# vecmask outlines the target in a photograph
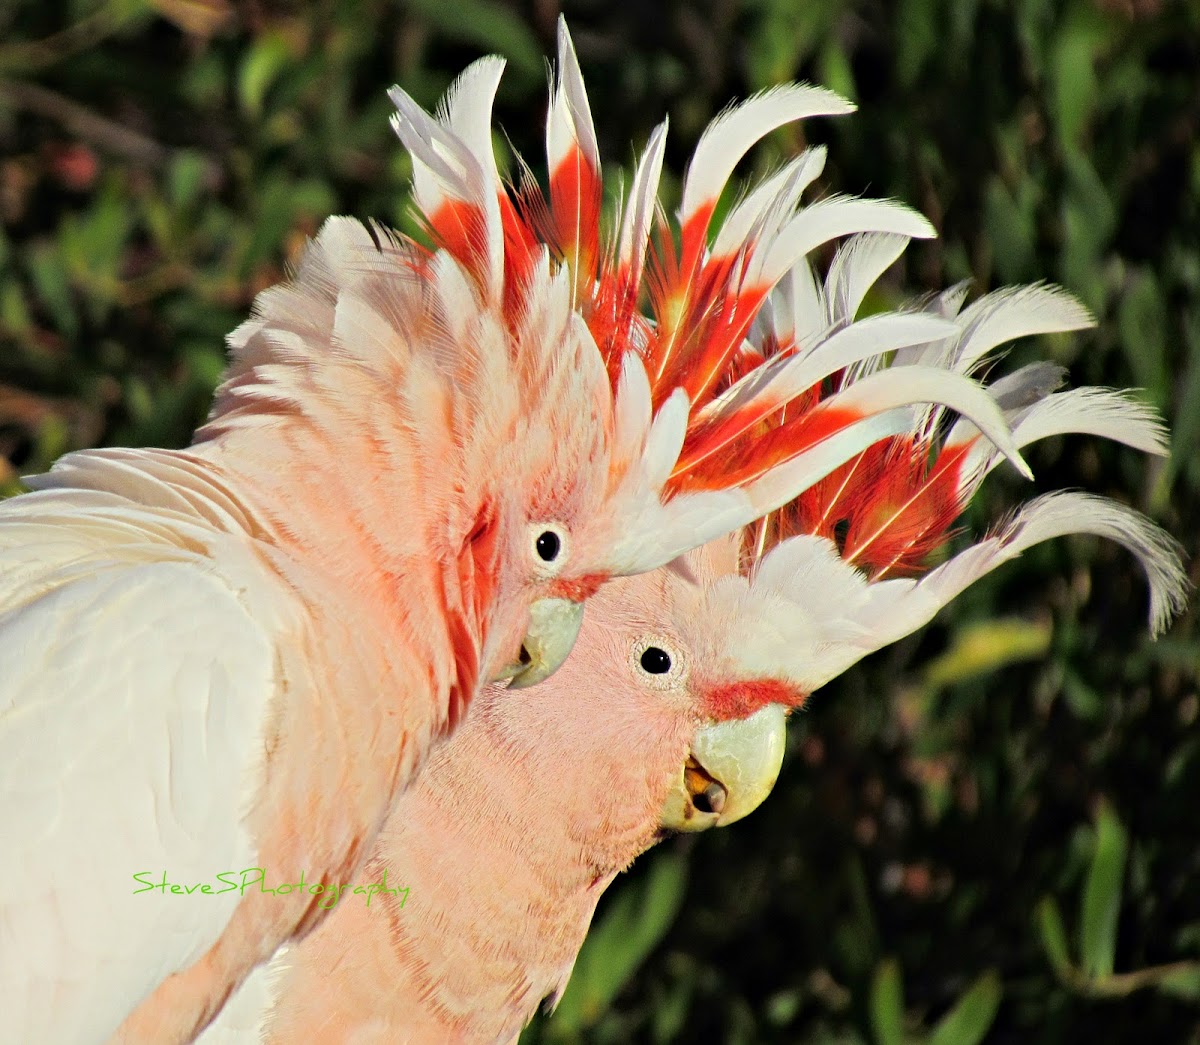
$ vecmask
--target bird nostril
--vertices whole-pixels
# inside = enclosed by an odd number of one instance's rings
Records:
[[[525,645],[523,643],[520,649],[520,651],[518,660],[521,665],[526,666],[530,664],[532,658]]]

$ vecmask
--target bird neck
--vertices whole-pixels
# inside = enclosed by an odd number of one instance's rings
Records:
[[[360,896],[346,896],[326,923],[285,960],[272,1023],[283,1043],[292,1029],[330,1027],[330,1036],[310,1040],[343,1041],[331,1028],[377,1028],[380,1042],[507,1042],[519,1032],[545,998],[562,992],[600,897],[617,873],[653,844],[668,780],[646,767],[681,764],[687,747],[686,729],[664,730],[646,720],[645,709],[630,709],[630,729],[609,733],[588,718],[604,711],[603,694],[550,691],[526,722],[504,713],[503,702],[522,701],[532,710],[538,696],[487,690],[464,724],[440,747],[394,809],[363,872],[365,883],[382,880],[408,890],[403,905],[393,896],[367,910]]]

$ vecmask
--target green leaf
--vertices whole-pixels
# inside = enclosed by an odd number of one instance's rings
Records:
[[[29,253],[27,262],[30,276],[38,296],[61,332],[72,338],[79,333],[79,322],[67,273],[60,253],[52,243],[39,243]]]
[[[1171,451],[1160,488],[1156,493],[1154,505],[1157,511],[1166,507],[1171,487],[1184,463],[1192,460],[1200,437],[1200,310],[1191,309],[1183,317],[1184,341],[1187,347],[1187,365],[1181,380],[1176,409],[1172,418]]]
[[[182,149],[173,154],[168,176],[169,196],[173,205],[176,210],[186,210],[198,199],[203,188],[208,162],[202,153],[194,150]]]
[[[257,267],[269,258],[281,256],[284,240],[293,222],[296,211],[296,203],[293,193],[296,184],[279,172],[263,176],[258,192],[258,208],[252,228],[239,264],[239,277],[244,279],[249,277]]]
[[[83,293],[91,322],[98,325],[104,321],[115,302],[115,294],[134,222],[133,208],[130,204],[127,191],[116,178],[109,178],[87,212],[65,216],[59,231],[59,246],[72,283]]]
[[[316,180],[302,180],[292,185],[289,190],[291,205],[296,214],[313,216],[322,219],[337,208],[337,197],[331,188],[323,182]]]
[[[954,1006],[937,1024],[926,1045],[979,1045],[994,1022],[998,1012],[1002,996],[1002,986],[998,972],[991,970],[980,976]]]
[[[1057,903],[1052,897],[1046,896],[1039,902],[1035,913],[1037,928],[1044,951],[1054,971],[1060,978],[1065,979],[1069,976],[1072,970],[1067,934],[1061,913]]]
[[[903,1045],[905,1013],[901,972],[898,960],[888,958],[877,967],[872,982],[869,1002],[871,1025],[877,1045]]]
[[[1082,5],[1078,5],[1066,26],[1059,32],[1052,60],[1054,91],[1053,113],[1064,141],[1067,145],[1078,145],[1092,114],[1098,92],[1096,79],[1095,62],[1105,41],[1104,29],[1094,14]]]
[[[687,866],[683,853],[662,853],[652,860],[647,878],[624,882],[610,902],[607,911],[591,929],[581,950],[569,983],[550,1023],[554,1036],[571,1038],[596,1022],[676,920],[686,892]]]
[[[1117,226],[1118,214],[1109,189],[1085,154],[1078,149],[1068,148],[1064,157],[1068,180],[1068,187],[1062,202],[1063,244],[1061,265],[1063,282],[1082,298],[1096,314],[1102,313],[1106,304],[1107,290],[1101,270],[1102,255],[1107,249]]]
[[[896,43],[896,66],[897,78],[903,86],[909,87],[913,85],[929,57],[935,53],[943,39],[938,6],[926,0],[900,0],[895,21]]]
[[[1080,947],[1083,969],[1091,978],[1103,978],[1112,974],[1115,960],[1116,938],[1128,844],[1126,831],[1115,814],[1106,804],[1098,812],[1094,848],[1082,898],[1080,930]]]
[[[486,50],[498,53],[509,60],[513,67],[530,77],[541,79],[544,75],[543,48],[524,21],[515,17],[509,8],[492,0],[409,0],[408,7],[446,35],[464,42],[475,44]]]
[[[1085,681],[1081,675],[1073,670],[1068,669],[1063,672],[1062,689],[1067,705],[1075,716],[1086,721],[1095,721],[1103,714],[1107,703],[1102,695]]]
[[[814,53],[829,32],[830,15],[824,4],[813,2],[799,4],[791,0],[767,0],[762,14],[748,42],[747,69],[750,85],[754,89],[769,88],[783,81],[794,78],[801,63]]]
[[[985,216],[988,239],[993,251],[996,270],[1004,281],[1018,281],[1035,269],[1036,230],[1035,211],[1030,195],[1026,193],[1022,199],[1015,198],[998,175],[993,175],[987,186],[985,200]]]
[[[1054,0],[1018,0],[1015,11],[1016,27],[1023,46],[1028,54],[1030,73],[1040,82],[1045,72],[1047,47],[1057,38],[1052,31],[1054,18]]]
[[[822,49],[818,65],[820,82],[844,97],[852,101],[857,98],[857,94],[852,67],[844,46],[836,36],[830,35]]]
[[[676,1041],[685,1027],[695,991],[695,973],[689,969],[688,974],[672,983],[665,993],[655,999],[651,1022],[654,1041],[664,1043]]]
[[[255,118],[261,115],[264,99],[267,91],[286,65],[290,57],[290,47],[286,39],[279,33],[267,33],[255,42],[242,64],[238,80],[238,98],[244,112]]]
[[[924,683],[928,690],[936,690],[997,669],[1011,663],[1043,657],[1049,647],[1052,632],[1050,622],[1037,622],[1014,619],[998,619],[967,624],[957,631],[949,650],[930,663],[925,673]]]
[[[1156,983],[1156,989],[1164,994],[1187,1001],[1200,1001],[1200,964],[1194,964],[1175,970],[1164,976]]]
[[[13,334],[26,334],[32,329],[33,324],[21,286],[15,279],[9,279],[0,284],[0,327]]]
[[[1127,360],[1138,384],[1150,393],[1158,405],[1164,405],[1168,398],[1170,382],[1166,360],[1166,307],[1165,296],[1152,270],[1145,267],[1134,274],[1122,296],[1118,317],[1122,346]]]

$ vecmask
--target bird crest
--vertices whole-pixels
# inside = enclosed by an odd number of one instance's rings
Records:
[[[808,695],[866,655],[915,631],[974,582],[1035,544],[1074,532],[1117,541],[1137,559],[1148,579],[1150,632],[1157,635],[1183,607],[1187,584],[1176,543],[1141,514],[1108,499],[1081,492],[1051,492],[1030,500],[974,545],[934,567],[931,561],[950,544],[957,521],[1001,456],[969,421],[949,419],[942,406],[912,409],[909,427],[861,451],[743,533],[742,587],[728,587],[721,597],[737,599],[744,633],[731,637],[736,679],[710,710],[715,717],[740,717],[756,709],[751,696],[799,706]],[[828,375],[760,424],[767,430],[787,429],[860,383],[921,366],[969,375],[996,364],[997,349],[1014,338],[1073,330],[1092,325],[1087,309],[1061,289],[1043,285],[1001,288],[962,308],[967,288],[961,285],[910,307],[913,315],[934,315],[952,322],[955,332],[944,339],[857,362]],[[852,330],[872,321],[855,318],[870,283],[904,250],[906,237],[866,234],[849,240],[837,252],[822,285],[806,262],[799,263],[772,294],[742,350],[752,371],[780,359],[799,369],[807,356],[820,352],[824,330]],[[1154,410],[1126,391],[1096,387],[1060,390],[1065,371],[1049,362],[1036,362],[987,380],[986,390],[1003,413],[1019,449],[1048,436],[1084,434],[1107,438],[1151,455],[1166,454],[1166,431]]]
[[[495,56],[474,62],[453,84],[433,116],[401,89],[392,88],[393,126],[413,158],[413,201],[434,248],[414,248],[415,264],[432,274],[448,255],[482,306],[504,319],[515,367],[543,367],[546,353],[528,345],[529,314],[543,308],[549,285],[563,293],[609,373],[615,429],[610,501],[622,532],[614,536],[613,573],[633,573],[660,565],[708,536],[717,536],[773,510],[880,440],[904,430],[911,403],[938,403],[962,414],[1027,475],[995,402],[969,376],[943,367],[915,366],[867,380],[811,404],[803,396],[831,375],[881,355],[942,340],[954,332],[948,320],[929,313],[888,314],[856,328],[824,330],[823,352],[811,353],[803,366],[791,366],[787,349],[766,356],[746,352],[747,339],[775,287],[813,250],[837,238],[864,232],[928,238],[935,231],[921,215],[893,201],[831,196],[803,206],[800,199],[824,167],[824,150],[811,147],[746,193],[714,229],[715,208],[738,162],[770,131],[802,118],[850,113],[854,106],[829,90],[801,84],[777,86],[723,112],[703,133],[684,178],[679,213],[670,221],[657,201],[667,124],[653,130],[608,229],[602,219],[603,180],[597,141],[580,67],[562,20],[546,125],[547,188],[543,190],[522,160],[515,182],[501,179],[492,146],[492,105],[505,63]],[[765,424],[783,410],[791,411],[787,424]]]

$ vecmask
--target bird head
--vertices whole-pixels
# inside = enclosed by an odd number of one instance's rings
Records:
[[[853,106],[830,90],[794,84],[767,91],[720,115],[701,137],[684,180],[680,214],[668,221],[657,200],[667,125],[656,128],[634,170],[611,229],[602,228],[603,178],[587,94],[570,36],[560,20],[557,65],[546,119],[546,189],[529,174],[502,181],[493,150],[491,107],[505,63],[494,56],[474,63],[452,84],[435,116],[424,111],[403,89],[393,87],[394,127],[413,159],[413,199],[432,248],[409,247],[413,265],[441,302],[447,343],[470,345],[471,367],[460,367],[459,398],[473,381],[508,412],[477,429],[470,488],[486,491],[495,516],[509,521],[498,539],[485,534],[498,613],[484,657],[485,675],[520,689],[555,671],[575,642],[584,601],[605,582],[656,568],[773,510],[903,424],[903,407],[915,402],[947,404],[962,413],[1023,470],[998,407],[970,377],[918,367],[899,380],[867,382],[818,406],[806,426],[761,439],[763,418],[785,406],[823,376],[747,369],[742,346],[772,290],[807,253],[838,237],[868,231],[923,238],[934,234],[926,219],[895,202],[831,197],[803,207],[801,197],[823,168],[824,150],[811,148],[748,193],[715,230],[713,212],[738,161],[774,128],[803,118],[852,112]],[[878,317],[860,331],[844,332],[822,359],[830,372],[881,353],[927,344],[951,333],[946,319],[926,314]]]
[[[972,423],[933,405],[908,412],[908,427],[862,451],[761,521],[679,559],[632,589],[654,597],[628,598],[605,621],[626,647],[609,650],[608,661],[626,681],[674,702],[689,724],[686,756],[670,762],[671,785],[660,814],[661,829],[692,831],[734,822],[766,798],[780,770],[785,717],[861,658],[916,631],[974,582],[1035,544],[1067,534],[1090,534],[1115,541],[1136,557],[1148,580],[1150,632],[1157,635],[1183,607],[1187,583],[1177,544],[1139,513],[1107,499],[1082,492],[1049,492],[1029,501],[976,542],[952,555],[962,514],[1002,454]],[[860,384],[918,368],[964,373],[993,368],[985,387],[1022,448],[1044,437],[1081,434],[1105,437],[1150,454],[1165,453],[1165,431],[1152,409],[1125,391],[1088,387],[1060,391],[1064,373],[1051,363],[1032,363],[1005,374],[993,358],[1010,338],[1082,328],[1091,321],[1080,304],[1056,287],[1011,287],[983,296],[964,309],[965,286],[907,307],[945,319],[954,329],[941,341],[871,359],[822,377],[800,398],[760,422],[765,433],[804,429],[823,404]],[[867,235],[845,243],[820,284],[806,262],[798,264],[767,301],[741,350],[751,374],[772,368],[803,370],[829,349],[836,332],[863,326],[856,314],[870,284],[898,255],[905,242],[901,237]]]

